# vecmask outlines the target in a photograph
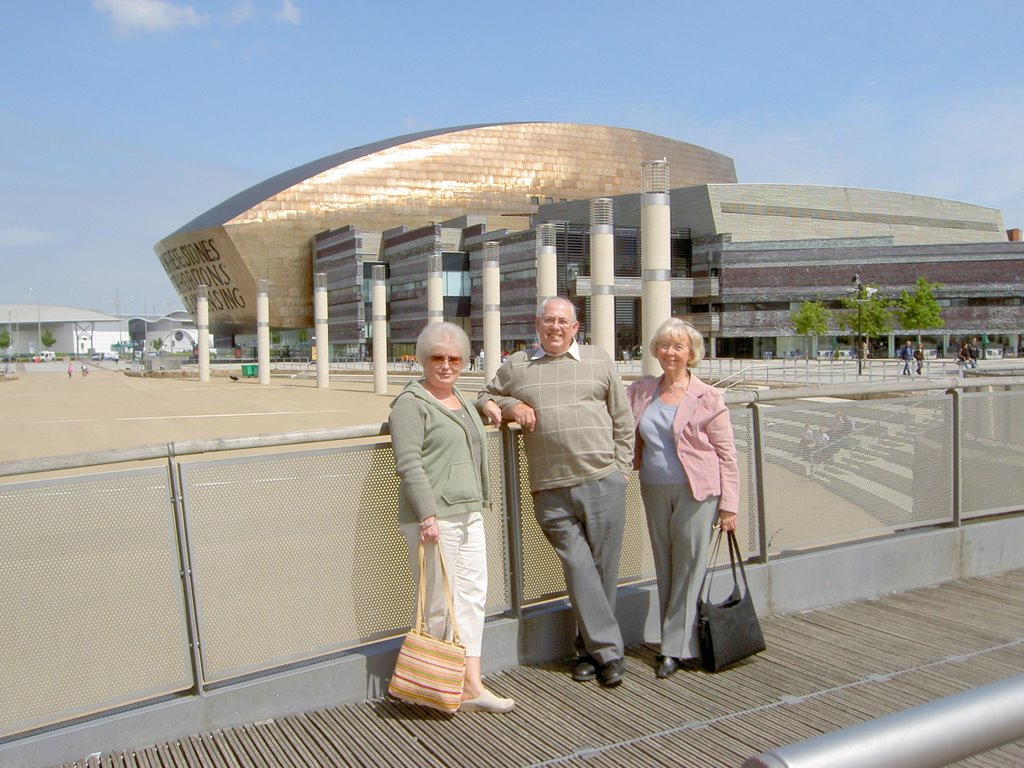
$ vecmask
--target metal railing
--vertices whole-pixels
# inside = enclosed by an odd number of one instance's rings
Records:
[[[388,441],[364,441],[386,435],[386,424],[178,443],[0,463],[0,514],[6,533],[0,541],[0,613],[15,631],[0,636],[7,673],[0,695],[0,744],[95,713],[232,686],[265,672],[329,657],[406,631],[412,595],[405,550],[392,520],[397,483]],[[742,481],[741,516],[746,554],[763,563],[842,544],[1019,511],[1024,503],[1024,377],[938,380],[725,393],[732,410]],[[533,518],[520,435],[508,429],[489,434],[493,508],[486,518],[490,582],[488,614],[518,617],[538,603],[565,597],[561,568]],[[648,582],[654,574],[636,479],[627,490],[627,527],[619,581],[624,584]],[[806,434],[831,432],[828,450],[821,450]],[[71,476],[36,479],[41,472],[91,470]],[[840,434],[836,425],[850,419],[850,433]]]
[[[1009,678],[903,711],[761,754],[744,762],[742,768],[876,768],[880,766],[898,766],[902,768],[938,768],[1024,738],[1024,674]]]

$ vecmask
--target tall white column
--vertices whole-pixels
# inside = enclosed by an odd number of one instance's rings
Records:
[[[210,381],[209,336],[209,312],[208,285],[199,285],[196,306],[197,339],[198,343],[197,355],[199,376],[199,382],[206,382]]]
[[[483,328],[484,368],[484,383],[488,382],[495,374],[500,364],[501,352],[500,319],[500,290],[499,243],[492,241],[483,243],[482,289],[483,297]]]
[[[371,295],[372,313],[372,345],[374,394],[387,394],[387,301],[385,277],[385,266],[376,264],[372,268],[372,291]]]
[[[536,257],[537,275],[536,281],[537,289],[537,304],[538,308],[545,299],[557,296],[557,267],[556,226],[552,223],[544,223],[537,226],[537,253]]]
[[[609,198],[597,198],[590,202],[591,266],[591,313],[590,322],[592,343],[605,349],[614,361],[615,357],[614,241],[613,226],[613,201]]]
[[[443,299],[442,258],[440,254],[434,254],[428,257],[427,296],[427,323],[444,322]]]
[[[325,273],[314,273],[314,325],[316,360],[316,380],[318,389],[330,389],[330,355],[328,321],[328,298]]]
[[[667,159],[643,162],[642,167],[641,214],[642,317],[641,335],[642,361],[642,372],[646,375],[659,375],[661,370],[657,360],[649,353],[648,345],[658,327],[671,316],[671,261],[670,238],[669,165]]]
[[[270,344],[269,299],[268,295],[269,279],[260,277],[257,281],[257,346],[258,380],[259,384],[265,385],[270,383]]]

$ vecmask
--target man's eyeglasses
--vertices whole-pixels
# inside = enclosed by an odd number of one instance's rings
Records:
[[[574,323],[566,318],[542,317],[541,320],[542,325],[550,327],[555,326],[564,328],[570,326]]]
[[[462,357],[458,356],[452,356],[436,354],[430,357],[431,362],[436,365],[440,365],[446,362],[452,367],[460,367],[462,363]]]

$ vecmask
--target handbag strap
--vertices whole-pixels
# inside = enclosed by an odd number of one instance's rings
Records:
[[[736,565],[738,564],[743,583],[743,587],[745,591],[749,591],[749,588],[745,571],[744,563],[736,536],[734,531],[730,530],[727,535],[730,552],[730,562],[732,567],[734,582],[738,585],[736,578]]]
[[[424,617],[426,602],[426,543],[421,541],[418,548],[419,566],[419,582],[418,595],[416,607],[415,624],[420,634],[426,634],[426,626]],[[449,619],[452,627],[452,639],[455,644],[460,644],[460,638],[446,564],[442,549],[438,543],[434,545],[436,551],[440,568],[440,574],[446,600]]]
[[[701,600],[705,600],[705,585],[707,585],[707,595],[710,596],[711,584],[714,569],[713,566],[717,559],[721,544],[722,537],[722,533],[719,528],[716,535],[714,531],[710,534],[713,538],[713,545],[710,550],[699,592],[699,596]]]
[[[734,592],[738,592],[740,583],[737,574],[737,565],[738,563],[744,590],[749,591],[743,560],[734,531],[727,531],[726,536],[734,585]],[[706,600],[705,593],[705,583],[707,586],[707,599],[710,599],[711,583],[714,573],[714,567],[721,545],[723,532],[720,528],[715,536],[715,540],[703,577],[699,593],[701,600]]]

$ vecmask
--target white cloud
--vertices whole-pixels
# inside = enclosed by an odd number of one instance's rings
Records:
[[[207,16],[199,14],[190,5],[180,5],[164,0],[93,0],[93,6],[96,11],[103,13],[109,13],[116,31],[121,34],[130,34],[135,31],[150,32],[173,31],[181,28],[198,26],[206,22]]]
[[[0,246],[7,247],[22,247],[40,245],[52,243],[56,241],[52,234],[37,230],[18,228],[4,228],[0,227]]]
[[[251,0],[243,0],[233,6],[228,15],[228,24],[235,25],[253,20],[256,14],[255,9]]]
[[[301,23],[301,12],[292,0],[281,0],[281,4],[279,9],[274,15],[275,19],[297,25]]]

